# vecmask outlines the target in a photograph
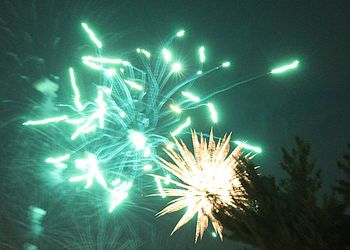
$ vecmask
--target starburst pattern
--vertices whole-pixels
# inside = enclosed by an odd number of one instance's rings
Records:
[[[202,238],[204,233],[208,226],[208,221],[210,220],[215,231],[222,239],[223,226],[213,215],[219,211],[228,207],[236,207],[236,200],[240,201],[240,204],[245,204],[245,192],[239,179],[243,176],[239,174],[238,167],[243,162],[239,159],[242,155],[242,147],[236,147],[229,155],[231,134],[218,141],[216,145],[214,140],[213,131],[210,132],[209,143],[201,134],[200,141],[194,129],[192,133],[193,149],[194,153],[191,152],[183,141],[174,139],[178,149],[169,149],[165,151],[174,163],[161,159],[162,167],[177,177],[178,181],[172,180],[171,182],[177,187],[164,189],[166,196],[177,197],[169,203],[170,204],[157,214],[159,216],[178,211],[184,208],[188,209],[175,227],[172,234],[194,217],[197,212],[197,221],[195,241],[197,241],[198,237]]]

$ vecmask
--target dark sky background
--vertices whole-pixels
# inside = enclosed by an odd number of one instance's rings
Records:
[[[208,68],[215,66],[225,60],[230,60],[233,66],[228,70],[216,72],[209,77],[196,83],[198,94],[203,95],[212,89],[218,89],[269,71],[276,66],[298,59],[301,63],[298,68],[283,75],[267,76],[229,90],[216,96],[211,99],[219,108],[219,124],[214,128],[217,136],[233,131],[233,137],[262,147],[263,153],[255,158],[256,163],[262,166],[261,172],[279,177],[284,176],[279,166],[281,155],[280,146],[291,148],[294,136],[298,135],[313,145],[313,156],[317,161],[317,167],[322,168],[325,191],[339,175],[336,168],[336,162],[346,150],[346,144],[350,142],[350,75],[349,71],[350,59],[350,34],[348,26],[350,22],[349,1],[236,1],[232,0],[204,1],[157,0],[151,1],[105,1],[97,11],[101,11],[105,8],[109,8],[110,25],[106,26],[96,23],[94,27],[102,32],[119,34],[117,41],[106,45],[119,53],[139,47],[154,49],[162,45],[166,36],[182,27],[187,31],[181,53],[185,60],[192,61],[199,45],[206,45]],[[169,243],[162,243],[186,246],[193,245],[194,223],[174,235]],[[233,243],[229,241],[222,243],[207,237],[193,249],[232,249]],[[170,233],[177,218],[173,216],[160,223],[165,233]],[[197,129],[208,132],[211,125],[203,125],[199,117],[192,126]]]
[[[128,15],[117,16],[123,25],[132,27],[138,33],[148,33],[153,43],[160,43],[167,32],[183,27],[188,31],[186,44],[206,44],[208,63],[213,65],[226,59],[233,63],[229,72],[220,72],[210,79],[209,84],[199,86],[200,91],[207,92],[201,86],[213,87],[224,86],[266,72],[278,65],[298,59],[300,63],[299,68],[284,75],[266,77],[232,89],[211,99],[220,107],[220,120],[217,131],[221,134],[232,131],[234,137],[247,140],[253,144],[261,145],[264,152],[255,159],[262,167],[263,172],[279,176],[280,146],[290,148],[294,142],[294,136],[299,136],[312,144],[314,157],[317,161],[317,166],[323,170],[325,184],[329,185],[337,174],[335,161],[346,151],[346,144],[350,142],[350,77],[349,73],[350,39],[347,25],[350,21],[347,1],[151,1],[137,1],[120,5],[121,13],[132,11],[132,18]]]

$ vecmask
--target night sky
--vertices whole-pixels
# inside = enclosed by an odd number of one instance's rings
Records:
[[[268,72],[273,68],[297,59],[301,62],[297,69],[282,75],[269,75],[244,84],[217,95],[210,99],[219,109],[219,123],[214,126],[214,132],[219,137],[231,131],[234,139],[246,140],[252,144],[262,146],[263,152],[254,159],[263,174],[270,174],[278,178],[284,175],[279,166],[282,145],[290,149],[294,144],[294,136],[300,136],[312,145],[313,156],[322,172],[324,188],[326,191],[338,176],[336,161],[345,153],[346,144],[350,142],[350,76],[349,72],[350,58],[350,39],[348,25],[350,21],[348,1],[241,1],[230,0],[206,1],[186,1],[139,0],[135,1],[104,1],[94,11],[94,15],[85,17],[102,36],[106,36],[106,46],[108,51],[126,55],[137,47],[147,48],[151,51],[160,47],[164,42],[167,35],[181,28],[187,31],[180,48],[181,56],[185,66],[193,64],[198,46],[205,45],[207,54],[207,68],[213,67],[226,60],[232,61],[230,70],[221,70],[195,83],[193,88],[202,96],[249,78]],[[166,217],[154,219],[152,213],[145,214],[146,221],[154,226],[152,233],[159,241],[153,244],[161,249],[231,249],[236,245],[227,239],[224,243],[207,235],[198,245],[193,244],[195,223],[190,223],[169,239],[167,238],[180,215],[176,214]],[[13,99],[13,93],[5,92],[0,95],[2,99],[1,118],[1,135],[5,136],[7,130],[11,130],[7,121],[23,115],[18,109],[10,109],[12,113],[7,110],[9,101]],[[209,132],[211,124],[202,122],[208,117],[198,117],[191,126],[198,131]],[[76,12],[76,18],[70,16],[69,21],[61,19],[63,24],[80,26],[82,13]],[[54,73],[60,75],[66,66],[61,54],[57,60],[53,60],[59,69]],[[105,10],[108,26],[98,20],[94,23],[94,17],[103,15]],[[82,40],[82,36],[76,34],[72,41]],[[137,223],[132,225],[138,233],[141,227]],[[1,18],[7,20],[6,12],[1,11]],[[142,215],[132,221],[142,223]],[[6,149],[0,157],[5,158]],[[137,209],[133,208],[132,212],[137,213]],[[152,234],[145,233],[147,238]],[[2,163],[1,168],[6,169]],[[49,31],[50,27],[43,34]]]

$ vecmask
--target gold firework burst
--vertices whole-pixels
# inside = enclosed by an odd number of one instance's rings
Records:
[[[202,238],[204,233],[208,226],[208,221],[210,220],[215,231],[222,239],[223,225],[214,217],[214,213],[231,206],[235,207],[235,200],[239,200],[245,203],[244,196],[245,192],[240,182],[238,174],[237,168],[241,162],[242,151],[241,147],[236,147],[229,155],[231,134],[215,143],[213,136],[213,131],[211,130],[208,145],[205,138],[201,135],[199,140],[195,131],[191,131],[193,144],[193,153],[189,150],[183,141],[174,138],[178,150],[172,149],[164,150],[174,163],[160,159],[162,167],[177,177],[177,181],[171,181],[177,188],[164,188],[165,196],[176,197],[171,203],[156,215],[160,216],[187,208],[187,210],[175,227],[171,234],[192,219],[197,212],[197,221],[195,241],[197,241],[198,237]],[[165,177],[156,176],[160,179]]]

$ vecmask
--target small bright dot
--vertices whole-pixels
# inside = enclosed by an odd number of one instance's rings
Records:
[[[119,112],[119,114],[121,118],[125,118],[126,114],[124,111],[120,111],[122,112]]]
[[[181,31],[178,31],[176,35],[177,37],[181,37],[184,36],[185,32],[184,30],[179,30]]]
[[[173,72],[177,72],[181,71],[182,67],[183,66],[179,63],[174,63],[172,66],[172,70]]]
[[[116,70],[114,69],[107,69],[106,72],[107,76],[109,76],[110,77],[115,75],[116,74]]]
[[[153,166],[149,164],[145,164],[147,165],[144,165],[143,169],[144,167],[144,171],[148,171],[152,169],[153,167]]]
[[[146,142],[146,140],[145,136],[141,133],[136,131],[130,130],[129,138],[130,140],[134,145],[136,150],[140,150],[144,149]]]
[[[197,71],[197,75],[201,75],[203,73],[202,70],[198,70],[200,71]]]
[[[214,232],[211,233],[212,237],[216,238],[217,236],[218,235]]]
[[[222,62],[222,67],[229,67],[230,66],[230,62],[228,61],[223,63]]]
[[[151,154],[151,150],[149,146],[144,150],[144,157],[149,157]]]
[[[171,60],[171,55],[170,51],[165,48],[162,50],[163,56],[166,62],[170,62]]]

